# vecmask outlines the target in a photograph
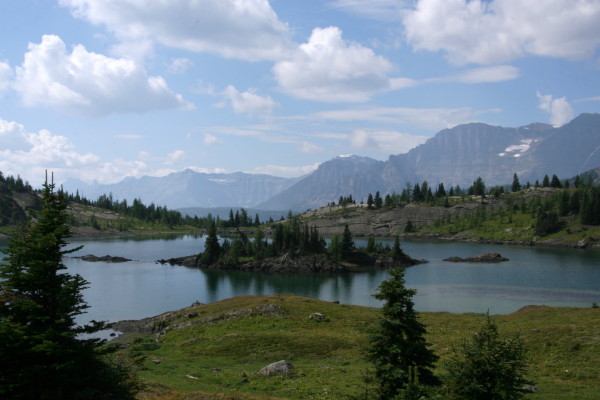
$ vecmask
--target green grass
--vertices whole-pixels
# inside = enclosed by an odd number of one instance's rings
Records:
[[[369,365],[363,358],[363,350],[368,344],[368,332],[378,318],[378,309],[344,305],[290,295],[240,297],[181,311],[169,324],[169,329],[159,340],[157,349],[146,351],[145,369],[139,372],[140,377],[153,388],[159,387],[157,397],[147,397],[154,389],[140,395],[141,399],[180,398],[216,398],[209,393],[222,393],[232,399],[247,398],[232,395],[242,393],[254,398],[325,399],[345,399],[358,394],[363,386],[362,375]],[[600,398],[600,315],[600,309],[529,307],[513,314],[494,317],[502,334],[510,335],[520,333],[529,352],[531,377],[538,387],[538,393],[528,397],[552,400]],[[428,338],[434,350],[443,360],[450,354],[452,347],[475,332],[483,322],[485,316],[473,314],[423,313],[419,315],[428,328]],[[295,367],[294,373],[287,377],[265,377],[257,374],[258,370],[268,364],[283,359],[290,361]],[[279,310],[275,316],[255,311],[266,304]],[[312,312],[322,312],[327,318],[319,323],[308,318]],[[185,313],[198,313],[197,317],[187,318]]]

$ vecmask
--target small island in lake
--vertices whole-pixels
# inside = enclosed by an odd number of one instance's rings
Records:
[[[493,252],[489,252],[491,253],[486,253],[470,257],[464,258],[459,257],[455,256],[443,259],[443,261],[452,262],[472,262],[477,263],[475,262],[495,263],[509,261],[509,259],[500,255],[499,253]]]
[[[74,257],[74,258],[78,258],[84,261],[93,262],[102,262],[119,263],[132,261],[132,260],[124,257],[116,256],[104,255],[106,256],[97,256],[90,254],[89,254],[82,256],[78,257]]]
[[[218,240],[216,228],[213,223],[208,232],[204,252],[190,256],[159,260],[157,262],[209,269],[231,269],[247,271],[280,272],[317,272],[322,273],[358,271],[373,267],[411,266],[427,262],[424,260],[416,260],[404,253],[397,238],[392,248],[375,243],[374,238],[370,237],[366,248],[356,249],[349,227],[345,225],[342,237],[335,236],[328,247],[315,226],[309,228],[308,224],[302,224],[293,218],[274,226],[272,241],[267,241],[263,232],[260,228],[256,230],[251,241],[244,232],[237,230],[238,236],[232,240],[226,239],[221,245]]]

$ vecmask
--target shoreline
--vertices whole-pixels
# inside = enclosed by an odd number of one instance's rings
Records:
[[[532,240],[506,241],[482,238],[475,239],[471,238],[460,238],[447,236],[434,233],[402,233],[398,236],[404,240],[427,240],[447,242],[504,245],[508,245],[528,247],[553,248],[561,248],[568,249],[585,250],[589,249],[594,250],[600,249],[600,239],[590,237],[586,237],[576,242],[567,242],[559,238],[553,239],[541,239],[533,238]],[[120,237],[136,237],[170,235],[191,235],[189,234],[201,235],[206,234],[205,230],[199,229],[162,231],[107,231],[97,230],[87,227],[71,227],[71,238],[76,239],[86,239]],[[237,234],[237,231],[219,230],[218,235]],[[393,237],[384,235],[372,235],[377,239],[393,239]],[[6,234],[0,233],[0,240],[7,240],[11,237]],[[366,238],[369,236],[357,235],[354,238]],[[254,230],[248,230],[247,233],[252,234]]]

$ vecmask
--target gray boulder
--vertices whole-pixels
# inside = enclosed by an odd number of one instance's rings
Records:
[[[287,375],[291,373],[291,370],[295,367],[291,363],[285,360],[279,361],[262,368],[257,374],[268,376],[279,375]]]

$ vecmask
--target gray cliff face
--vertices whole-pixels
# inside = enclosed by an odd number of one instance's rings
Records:
[[[480,175],[489,185],[510,183],[514,172],[521,176],[527,173],[535,159],[532,155],[537,144],[543,140],[553,128],[547,125],[534,125],[518,128],[506,128],[481,124],[466,124],[442,131],[423,145],[417,147],[406,154],[390,157],[389,162],[392,167],[398,164],[399,158],[413,172],[413,176],[420,182],[427,181],[434,184],[443,183],[447,186],[469,187]]]
[[[259,209],[290,209],[296,211],[319,207],[333,201],[337,202],[340,196],[347,196],[351,194],[357,202],[367,198],[368,194],[381,191],[385,184],[381,176],[381,172],[384,166],[384,162],[365,157],[353,156],[337,157],[320,165],[318,169],[306,176],[294,185],[268,200],[258,205]]]

